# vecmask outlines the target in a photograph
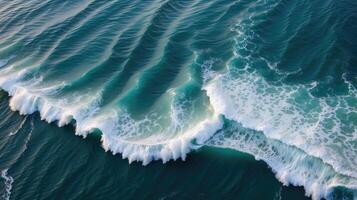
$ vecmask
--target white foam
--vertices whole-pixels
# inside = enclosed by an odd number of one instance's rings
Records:
[[[235,40],[237,50],[227,66],[228,72],[211,78],[213,73],[204,69],[204,76],[210,80],[204,87],[216,113],[220,113],[227,118],[240,124],[245,128],[262,132],[266,138],[262,141],[247,141],[239,135],[216,139],[215,143],[219,146],[232,148],[252,154],[258,159],[263,159],[276,173],[279,180],[286,184],[290,183],[305,187],[306,193],[316,199],[327,197],[333,187],[342,186],[356,189],[357,167],[357,149],[355,144],[357,136],[357,125],[354,119],[357,113],[357,90],[349,83],[349,93],[342,96],[315,97],[309,93],[316,85],[316,83],[295,85],[268,82],[252,68],[255,61],[266,62],[268,60],[259,58],[254,59],[251,55],[240,55],[238,51],[251,52],[247,48],[250,37],[255,33],[247,32],[254,21],[250,19],[245,22],[243,21],[233,30],[237,32],[237,36]],[[265,144],[269,140],[280,141],[275,144]],[[273,64],[266,63],[269,67],[274,68]],[[235,66],[234,63],[240,63],[240,66]],[[282,147],[280,146],[290,146],[291,148]]]
[[[220,76],[204,87],[216,112],[223,114],[229,119],[242,123],[245,127],[261,131],[270,138],[276,139],[282,141],[287,144],[296,146],[310,154],[323,160],[334,167],[338,171],[350,176],[357,177],[357,150],[354,144],[357,133],[357,129],[356,122],[352,119],[357,113],[357,108],[353,105],[357,104],[357,96],[354,88],[349,94],[342,96],[315,97],[310,94],[311,85],[275,85],[266,81],[261,77],[253,72],[247,72],[245,69],[238,72],[231,72]]]
[[[153,120],[148,117],[141,120],[133,120],[130,115],[116,108],[109,113],[106,113],[98,108],[98,101],[101,99],[94,95],[87,97],[81,97],[69,99],[63,98],[52,98],[50,94],[56,89],[30,87],[35,83],[29,84],[21,83],[21,78],[26,72],[22,71],[5,76],[0,76],[0,87],[7,91],[11,97],[9,104],[11,109],[23,115],[27,114],[31,114],[38,111],[42,119],[48,123],[55,122],[60,126],[68,124],[74,119],[76,131],[75,134],[85,137],[90,133],[97,129],[102,132],[101,140],[103,148],[114,153],[121,153],[123,158],[128,158],[129,162],[140,161],[145,165],[152,161],[161,159],[164,163],[171,159],[175,160],[179,158],[185,160],[186,156],[191,150],[200,146],[219,129],[222,127],[223,123],[220,117],[214,114],[210,117],[198,121],[196,125],[191,124],[188,126],[183,124],[190,122],[186,117],[184,112],[174,101],[170,111],[170,123],[167,128],[155,130],[159,123]]]
[[[5,190],[4,194],[2,195],[2,199],[7,200],[9,200],[11,195],[12,183],[13,185],[14,179],[10,176],[8,174],[8,169],[5,169],[1,171],[1,178],[4,180]]]
[[[211,137],[214,133],[222,127],[223,123],[219,116],[214,116],[212,119],[208,119],[204,120],[191,129],[170,139],[159,142],[153,142],[155,143],[145,141],[145,139],[141,140],[136,139],[132,141],[125,140],[110,133],[103,131],[102,141],[104,149],[112,151],[114,154],[121,153],[123,158],[127,158],[131,164],[132,161],[143,161],[144,166],[153,160],[157,160],[161,159],[163,163],[164,163],[172,159],[175,160],[179,158],[185,161],[186,155],[192,150],[190,149],[195,149],[199,146],[203,145],[205,141]],[[192,143],[196,139],[196,144]]]
[[[25,117],[16,130],[9,133],[11,134],[8,135],[12,136],[17,134],[22,128],[26,121],[28,116],[25,116]]]
[[[170,107],[170,111],[167,116],[147,115],[144,119],[138,120],[134,120],[127,114],[123,112],[112,115],[111,119],[107,118],[95,125],[103,132],[102,139],[103,148],[107,151],[112,151],[114,154],[121,153],[123,158],[128,159],[130,163],[134,161],[142,161],[144,166],[154,160],[160,160],[164,163],[170,160],[176,160],[180,158],[185,161],[187,155],[191,150],[199,147],[217,131],[223,126],[223,122],[220,116],[212,114],[212,116],[194,123],[193,112],[188,112],[184,107],[193,102],[184,101],[179,95],[178,99],[174,99]],[[164,125],[159,121],[168,116],[169,125]]]
[[[333,96],[317,98],[311,95],[309,91],[312,86],[308,85],[275,85],[266,81],[256,73],[243,70],[234,72],[232,68],[229,73],[218,76],[204,87],[216,113],[220,113],[229,119],[241,123],[244,127],[263,132],[268,138],[277,140],[289,145],[297,147],[313,157],[318,158],[328,165],[332,166],[333,170],[342,175],[347,176],[354,180],[357,176],[357,149],[355,145],[357,130],[356,122],[352,120],[357,112],[357,108],[353,106],[357,103],[355,88],[346,96]],[[291,162],[300,163],[293,166],[283,161],[280,165],[277,160],[271,161],[268,155],[258,155],[254,152],[249,152],[256,156],[261,157],[272,167],[281,181],[304,186],[308,194],[312,195],[315,200],[327,195],[331,187],[342,183],[335,180],[330,183],[319,182],[319,176],[313,178],[314,173],[304,167],[309,167],[301,164],[305,158],[292,158]],[[300,173],[308,175],[302,177]],[[243,147],[238,150],[245,151]],[[295,168],[298,172],[291,170]],[[292,154],[295,152],[287,152]]]
[[[272,169],[276,173],[276,177],[285,185],[291,184],[297,186],[304,186],[307,195],[315,199],[325,198],[330,199],[331,193],[335,187],[341,186],[356,190],[357,188],[357,179],[337,173],[332,167],[326,164],[321,160],[315,157],[310,156],[299,149],[285,144],[279,141],[267,138],[262,132],[258,132],[254,130],[244,128],[238,124],[232,124],[229,128],[214,135],[215,136],[207,143],[214,146],[234,149],[254,155],[255,159],[265,161]]]

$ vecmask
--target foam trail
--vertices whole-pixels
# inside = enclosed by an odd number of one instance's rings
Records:
[[[5,188],[5,192],[2,196],[2,199],[7,200],[9,200],[11,195],[12,183],[13,185],[14,179],[10,176],[8,174],[8,169],[5,169],[1,171],[1,177],[4,181]]]
[[[230,148],[251,154],[258,160],[262,160],[268,164],[276,174],[277,179],[285,185],[291,184],[297,186],[304,186],[307,196],[310,196],[314,199],[320,199],[322,198],[333,199],[332,192],[335,188],[342,186],[353,190],[357,190],[357,179],[337,173],[331,166],[324,163],[321,159],[308,155],[303,151],[295,147],[287,145],[277,140],[273,140],[268,138],[261,132],[250,129],[246,129],[239,124],[234,122],[230,122],[230,125],[225,129],[217,133],[206,143],[209,145],[225,148]]]
[[[276,173],[279,180],[286,184],[290,184],[304,186],[307,195],[311,195],[313,199],[328,198],[333,188],[341,186],[356,190],[357,167],[357,150],[355,146],[357,135],[357,125],[355,120],[357,97],[357,91],[352,84],[346,83],[350,88],[344,95],[317,97],[311,94],[316,86],[316,82],[311,83],[290,85],[279,81],[273,82],[265,79],[254,66],[261,65],[269,66],[275,70],[267,60],[252,56],[253,52],[248,48],[252,33],[248,31],[252,22],[248,19],[248,24],[242,23],[233,31],[237,33],[236,42],[236,49],[233,56],[227,65],[227,72],[219,74],[211,69],[206,63],[203,67],[203,76],[206,81],[204,88],[216,113],[222,114],[233,123],[241,124],[243,128],[254,130],[264,134],[263,141],[246,141],[239,131],[233,130],[232,135],[222,138],[216,137],[214,144],[247,152],[268,163]]]
[[[239,134],[235,130],[232,136],[222,139],[218,143],[220,147],[227,147],[252,154],[258,159],[264,160],[276,173],[277,178],[285,184],[290,184],[304,186],[307,195],[311,195],[313,199],[326,198],[331,193],[332,189],[338,186],[342,186],[357,190],[356,172],[353,164],[346,166],[346,161],[342,160],[346,157],[350,158],[349,162],[355,162],[355,152],[348,152],[348,154],[338,157],[338,152],[334,149],[328,149],[328,146],[322,146],[316,142],[309,131],[310,127],[315,127],[311,130],[320,131],[319,127],[316,128],[315,124],[309,125],[305,117],[293,112],[290,104],[280,102],[290,93],[284,93],[274,98],[267,96],[263,96],[253,93],[258,88],[249,87],[258,83],[245,79],[241,79],[237,83],[226,88],[230,83],[226,78],[206,86],[207,93],[213,106],[218,113],[222,113],[227,118],[243,124],[243,126],[251,129],[260,131],[265,134],[263,141],[254,141],[254,136],[248,136],[253,139],[247,141],[245,137]],[[298,147],[304,151],[292,148],[281,147],[288,144]],[[283,110],[289,110],[292,115],[282,113]],[[268,138],[274,139],[280,142],[270,142]],[[305,144],[303,138],[310,138]],[[329,151],[329,154],[322,154],[321,152]],[[268,101],[255,102],[264,99]],[[285,91],[280,89],[275,89],[278,91]],[[297,126],[294,122],[300,122]],[[325,120],[323,117],[318,120]],[[247,103],[252,101],[252,105]],[[305,133],[310,133],[310,135],[305,135]],[[315,142],[310,145],[309,142]]]
[[[25,116],[25,117],[21,123],[20,124],[18,128],[14,131],[10,132],[10,134],[8,135],[12,136],[18,133],[19,130],[21,130],[26,121],[28,116]]]
[[[275,158],[271,160],[270,155],[263,151],[259,152],[250,150],[250,148],[262,148],[259,143],[247,143],[253,147],[240,146],[241,142],[248,145],[233,136],[227,144],[222,141],[221,147],[229,147],[249,153],[266,161],[276,173],[278,178],[284,183],[290,183],[304,186],[307,193],[316,199],[328,196],[333,188],[337,186],[343,186],[353,189],[357,188],[356,179],[357,151],[353,146],[357,133],[357,128],[351,120],[348,125],[345,120],[352,119],[356,109],[354,105],[357,99],[353,87],[347,96],[335,96],[323,98],[317,98],[313,96],[309,92],[313,85],[298,85],[294,86],[270,84],[257,74],[244,70],[237,70],[231,69],[230,73],[219,75],[210,81],[204,88],[216,113],[220,113],[230,120],[240,123],[246,128],[262,132],[267,138],[276,140],[285,145],[296,147],[307,154],[297,154],[290,149],[276,152]],[[309,157],[323,160],[317,167],[312,168],[305,162],[317,162],[305,160]],[[315,174],[317,170],[328,166],[333,167],[322,174]],[[341,176],[349,181],[342,181],[337,178],[329,179],[330,176],[337,177]],[[291,163],[284,161],[288,157]],[[342,147],[343,151],[334,146]],[[345,113],[344,116],[338,113]]]
[[[356,110],[349,102],[354,102],[357,98],[352,96],[324,98],[315,98],[309,95],[309,88],[304,86],[282,86],[282,87],[270,85],[262,79],[254,75],[241,72],[244,74],[235,79],[229,76],[221,77],[205,88],[216,111],[223,114],[228,118],[241,123],[245,126],[256,130],[263,131],[268,137],[273,138],[298,147],[313,155],[321,158],[336,168],[337,170],[350,176],[357,177],[357,173],[354,167],[357,163],[355,150],[347,147],[352,145],[357,133],[357,129],[352,125],[347,127],[339,121],[347,119],[341,117],[337,112],[344,112],[352,117]],[[339,152],[332,145],[338,143],[352,152]],[[344,137],[345,141],[332,141],[337,137]],[[333,127],[328,126],[330,121],[332,121]],[[348,160],[341,163],[341,159]],[[335,106],[329,106],[332,102]]]

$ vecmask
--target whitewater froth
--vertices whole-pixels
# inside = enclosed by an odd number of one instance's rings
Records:
[[[21,115],[31,114],[38,111],[42,119],[49,123],[56,122],[60,127],[68,124],[75,120],[74,125],[76,130],[75,134],[85,137],[96,130],[101,132],[101,139],[103,148],[107,151],[111,151],[113,154],[120,153],[124,159],[128,159],[130,163],[134,161],[141,161],[145,165],[154,160],[162,160],[164,163],[172,159],[175,160],[179,158],[185,160],[186,156],[192,149],[196,149],[200,146],[224,125],[220,116],[213,114],[211,118],[203,119],[196,124],[190,125],[188,129],[181,126],[185,123],[183,116],[183,111],[180,107],[180,103],[171,105],[171,113],[169,117],[172,123],[168,128],[153,130],[158,132],[145,136],[158,126],[161,125],[153,118],[147,117],[138,121],[131,118],[129,114],[124,111],[99,112],[97,98],[90,100],[81,103],[82,97],[73,106],[73,102],[65,99],[55,99],[46,96],[46,90],[37,90],[41,93],[37,93],[27,87],[19,81],[21,75],[14,74],[15,78],[9,79],[8,77],[0,79],[1,87],[8,91],[11,97],[9,103],[11,110],[18,111]],[[173,136],[167,138],[168,134]],[[171,134],[175,132],[179,132],[173,135]]]
[[[252,36],[256,33],[249,31],[253,21],[248,20],[242,22],[232,30],[238,34],[235,39],[236,49],[234,55],[227,64],[227,72],[219,73],[205,70],[205,76],[211,78],[204,88],[216,113],[220,113],[233,124],[230,128],[225,129],[214,135],[208,144],[221,147],[232,148],[252,154],[258,159],[264,160],[276,173],[277,178],[285,184],[303,185],[307,194],[314,199],[329,198],[334,188],[341,186],[355,190],[357,186],[357,150],[355,146],[357,133],[356,115],[357,96],[356,90],[352,84],[345,80],[345,84],[348,85],[348,92],[342,95],[318,97],[312,94],[316,87],[316,82],[288,85],[279,80],[275,81],[266,80],[254,67],[258,63],[266,65],[269,69],[282,76],[286,75],[277,69],[275,65],[261,57],[253,57],[255,47],[249,47]],[[213,78],[210,75],[217,73]]]
[[[144,2],[138,7],[135,2],[116,1],[108,3],[92,1],[78,7],[74,6],[66,12],[68,16],[61,15],[61,7],[57,8],[49,20],[42,18],[49,15],[48,11],[31,19],[21,27],[7,22],[0,30],[7,30],[0,44],[0,58],[10,58],[0,61],[0,87],[11,96],[9,103],[11,109],[25,116],[38,112],[42,120],[62,126],[72,124],[75,128],[75,134],[84,137],[99,133],[101,144],[105,151],[119,154],[130,162],[139,161],[145,165],[154,160],[160,160],[164,163],[170,160],[185,159],[190,151],[205,145],[236,149],[253,155],[258,159],[264,160],[273,170],[280,181],[284,183],[304,186],[307,194],[316,199],[328,196],[334,188],[341,186],[356,190],[357,140],[357,91],[346,75],[342,94],[319,96],[314,93],[323,84],[332,80],[331,76],[297,83],[284,80],[289,75],[302,73],[304,66],[284,65],[284,59],[300,62],[290,58],[299,53],[292,52],[295,37],[309,35],[301,30],[311,19],[312,5],[292,1],[291,5],[281,1],[258,1],[221,2],[209,1],[164,1]],[[263,42],[269,44],[265,48],[274,53],[272,60],[258,49]],[[302,6],[304,10],[301,15],[294,6]],[[284,20],[274,22],[275,16]],[[333,45],[339,43],[333,38]],[[315,74],[322,73],[317,68]],[[301,22],[306,15],[306,22]]]
[[[9,200],[11,196],[11,193],[12,185],[14,181],[14,180],[10,175],[9,177],[8,170],[9,169],[3,169],[5,170],[1,170],[1,178],[3,179],[5,187],[5,191],[3,195],[2,193],[2,198],[5,200]]]

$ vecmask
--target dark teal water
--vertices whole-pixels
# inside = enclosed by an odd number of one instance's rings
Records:
[[[10,1],[2,0],[0,4],[0,88],[6,92],[1,94],[1,127],[0,153],[4,198],[22,199],[27,198],[85,198],[170,199],[174,198],[209,199],[302,199],[304,194],[313,199],[355,199],[357,195],[357,37],[357,4],[352,1],[265,0],[255,1],[242,0],[192,1],[159,0],[109,1],[88,0],[70,1]],[[281,184],[301,187],[284,187]]]
[[[270,169],[262,161],[256,162],[252,156],[227,149],[205,147],[189,155],[187,161],[168,162],[165,166],[160,162],[154,162],[147,166],[136,163],[129,165],[128,162],[103,151],[98,138],[90,137],[85,140],[75,136],[73,128],[69,126],[59,128],[54,124],[49,124],[42,122],[37,114],[24,117],[12,112],[7,105],[8,99],[5,94],[1,92],[1,119],[8,118],[1,121],[1,139],[0,147],[1,151],[0,168],[7,173],[2,179],[0,184],[2,197],[6,199],[4,195],[9,195],[10,199],[223,199],[304,199],[304,192],[302,188],[283,187],[275,178]],[[5,181],[6,177],[13,181]],[[21,129],[15,129],[21,126]],[[9,191],[5,190],[10,187]]]

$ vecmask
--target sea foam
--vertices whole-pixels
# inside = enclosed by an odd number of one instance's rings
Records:
[[[346,94],[333,96],[317,97],[310,93],[316,86],[316,82],[290,85],[277,81],[267,81],[253,66],[262,61],[276,73],[281,73],[268,60],[252,56],[251,49],[248,49],[250,37],[255,33],[248,32],[254,20],[241,21],[233,30],[237,35],[235,39],[236,48],[233,56],[226,66],[227,72],[220,74],[209,69],[203,64],[204,78],[208,80],[203,88],[209,97],[210,102],[216,113],[222,114],[228,120],[240,127],[222,131],[214,136],[207,144],[234,149],[252,154],[258,159],[264,160],[273,170],[279,180],[285,184],[304,186],[306,193],[314,199],[328,198],[334,188],[341,186],[356,190],[357,186],[357,172],[355,166],[357,166],[357,150],[355,146],[357,135],[357,125],[354,119],[357,112],[357,93],[353,85],[347,82],[349,89]],[[247,132],[241,129],[253,130]]]
[[[13,185],[14,179],[10,176],[8,174],[8,169],[5,169],[1,171],[1,178],[4,180],[5,190],[4,194],[2,194],[2,199],[7,200],[9,200],[11,195],[12,183]]]
[[[25,84],[21,82],[21,77],[27,72],[19,72],[0,77],[0,87],[7,91],[11,97],[9,103],[11,110],[18,111],[21,115],[31,114],[38,111],[41,117],[41,119],[49,123],[56,122],[60,127],[68,124],[75,120],[74,125],[76,130],[75,134],[85,137],[97,129],[101,132],[101,139],[103,148],[114,153],[121,153],[122,157],[128,159],[130,163],[134,161],[141,161],[145,165],[154,160],[162,160],[164,163],[172,159],[175,160],[179,158],[185,160],[186,156],[191,150],[203,145],[206,140],[210,138],[213,134],[223,126],[223,122],[220,116],[215,114],[208,118],[204,119],[184,130],[179,125],[183,122],[179,121],[181,111],[177,106],[171,106],[171,118],[173,129],[167,129],[162,132],[155,133],[149,137],[135,137],[146,135],[147,123],[151,123],[149,119],[137,120],[132,119],[128,113],[122,112],[116,110],[104,114],[99,112],[98,103],[98,98],[94,97],[84,103],[79,100],[75,102],[64,99],[54,99],[46,96],[48,89],[44,90],[30,88]],[[176,128],[180,130],[177,134],[167,133],[169,130],[175,131]],[[171,135],[169,138],[164,135]],[[159,139],[154,138],[159,137]]]

